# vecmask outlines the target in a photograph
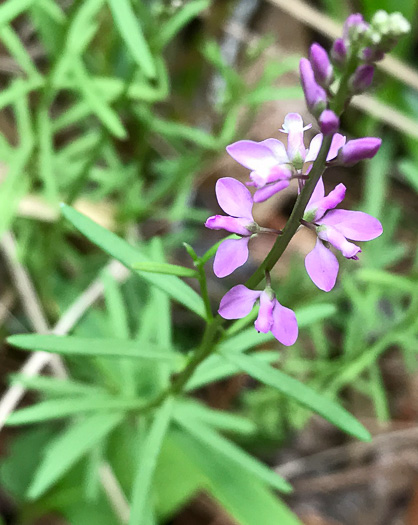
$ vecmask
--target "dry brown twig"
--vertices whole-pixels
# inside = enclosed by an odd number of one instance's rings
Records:
[[[41,333],[51,333],[57,335],[64,335],[68,333],[92,305],[102,296],[104,289],[102,281],[97,279],[80,295],[61,317],[54,328],[50,330],[45,316],[43,312],[34,287],[26,270],[18,260],[16,254],[16,243],[11,233],[6,233],[1,242],[1,247],[19,294],[24,309],[35,331]],[[109,464],[103,463],[100,468],[99,474],[102,485],[112,507],[122,522],[126,523],[129,519],[129,505],[123,492]],[[31,377],[39,374],[45,366],[49,365],[54,375],[63,378],[68,377],[68,372],[61,358],[54,354],[39,351],[32,354],[21,368],[19,373]],[[15,409],[27,390],[24,386],[17,384],[10,387],[0,400],[0,430],[2,429],[9,414]],[[129,274],[129,270],[116,261],[111,261],[106,270],[118,281],[124,281]]]

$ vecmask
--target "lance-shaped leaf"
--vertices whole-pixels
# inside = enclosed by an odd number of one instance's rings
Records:
[[[122,38],[125,42],[135,61],[147,77],[152,78],[156,77],[156,67],[149,47],[142,30],[139,19],[132,8],[129,0],[107,0],[116,26]]]
[[[139,262],[133,264],[132,268],[141,272],[145,272],[162,274],[169,275],[175,275],[181,277],[185,277],[198,278],[198,272],[194,269],[176,265],[166,263],[150,262]]]
[[[124,415],[118,414],[97,414],[81,420],[66,429],[45,447],[45,455],[36,472],[35,477],[29,489],[28,494],[29,498],[34,499],[39,497],[43,494],[53,485],[78,461],[88,452],[92,449],[122,421]]]
[[[158,457],[171,420],[174,403],[174,398],[167,398],[166,400],[157,411],[149,432],[145,440],[140,456],[138,468],[134,481],[133,494],[129,525],[139,525],[146,509],[149,498],[149,493]]]
[[[142,262],[150,262],[148,257],[141,253],[140,249],[132,247],[129,243],[99,225],[84,215],[69,206],[62,204],[62,211],[64,216],[82,233],[95,244],[111,256],[118,260],[126,267],[132,268],[135,263]],[[144,272],[137,272],[143,280],[155,286],[165,292],[172,298],[182,304],[195,313],[204,318],[205,314],[204,304],[200,296],[189,286],[176,276],[172,275],[155,275]]]
[[[65,418],[71,416],[80,414],[84,412],[123,412],[134,409],[138,409],[144,405],[144,401],[136,399],[119,399],[104,395],[96,398],[77,397],[53,399],[40,402],[34,405],[13,412],[7,419],[6,424],[10,426],[15,426],[25,424],[30,424],[39,422]]]
[[[273,471],[244,451],[202,422],[196,425],[194,421],[186,418],[182,418],[180,414],[175,414],[174,417],[180,426],[195,438],[209,447],[224,455],[230,460],[236,463],[263,482],[267,483],[278,490],[288,493],[292,490],[290,485]]]
[[[147,342],[145,346],[134,340],[86,338],[73,336],[65,336],[34,334],[24,334],[22,335],[15,335],[8,338],[8,343],[24,350],[52,352],[64,355],[76,355],[110,357],[125,357],[142,359],[165,360],[175,360],[179,357],[172,353],[164,352]]]
[[[349,434],[363,441],[370,441],[371,437],[369,433],[361,423],[348,412],[333,401],[293,378],[251,356],[241,353],[234,352],[226,353],[224,351],[223,355],[226,360],[233,363],[252,377],[263,383],[272,387],[279,391],[286,396],[320,415],[330,422]]]

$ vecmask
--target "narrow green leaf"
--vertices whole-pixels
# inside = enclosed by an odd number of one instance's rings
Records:
[[[0,110],[14,102],[20,98],[26,95],[30,92],[39,88],[43,86],[44,80],[40,77],[33,78],[22,83],[22,79],[16,79],[5,89],[1,91],[0,96]]]
[[[124,139],[127,135],[118,115],[107,103],[100,95],[87,72],[84,65],[80,59],[73,61],[73,70],[80,90],[91,110],[108,130],[113,135],[120,139]]]
[[[185,25],[210,5],[210,0],[194,0],[196,1],[191,1],[180,7],[175,14],[168,19],[162,27],[160,32],[155,37],[157,45],[161,48],[165,47]]]
[[[80,414],[84,412],[123,412],[140,408],[144,405],[144,401],[136,399],[119,399],[111,398],[105,394],[99,397],[77,397],[53,399],[40,402],[32,406],[20,409],[12,413],[7,419],[6,424],[10,426],[15,426],[25,424],[30,424],[64,418]]]
[[[29,76],[38,77],[39,74],[29,54],[26,50],[19,37],[12,27],[7,25],[0,27],[0,38],[2,42],[8,49],[10,53],[25,73]]]
[[[276,389],[283,394],[309,409],[317,413],[342,430],[359,439],[365,441],[370,441],[371,437],[369,433],[360,422],[344,409],[328,398],[318,393],[302,383],[278,370],[271,367],[267,364],[261,362],[253,357],[240,353],[232,352],[228,353],[224,352],[223,355],[226,360],[235,364],[252,377],[263,383]]]
[[[187,384],[186,389],[188,391],[199,388],[213,382],[225,379],[241,372],[241,369],[237,365],[227,362],[218,354],[213,354],[200,365],[199,366]],[[269,363],[278,362],[278,356],[276,352],[272,351],[267,351],[265,352],[257,352],[252,354],[254,358]]]
[[[35,477],[28,491],[28,498],[33,499],[39,498],[43,494],[59,480],[68,470],[117,426],[122,422],[124,416],[120,414],[96,414],[73,424],[56,438],[49,443],[45,450],[45,455],[39,467],[36,472]]]
[[[15,335],[8,338],[8,343],[25,350],[35,351],[39,350],[49,352],[57,353],[61,355],[78,355],[91,356],[114,357],[126,357],[142,359],[165,360],[173,360],[177,359],[175,354],[163,352],[157,349],[152,345],[147,342],[147,348],[141,348],[137,341],[133,340],[86,338],[71,336],[64,336],[33,334],[24,334],[22,335]]]
[[[280,491],[287,493],[292,492],[292,487],[281,477],[262,463],[213,430],[208,426],[201,422],[197,425],[192,421],[178,417],[176,413],[174,416],[178,424],[185,430],[195,438],[209,447],[214,449],[236,463],[250,473]]]
[[[133,264],[140,262],[149,262],[149,258],[142,253],[139,248],[134,248],[125,241],[67,205],[63,204],[62,209],[63,215],[82,233],[95,244],[111,256],[115,258],[128,268],[132,268]],[[142,279],[160,289],[174,299],[201,317],[205,318],[205,311],[203,302],[200,296],[189,286],[176,276],[168,275],[155,275],[144,272],[136,272]]]
[[[234,432],[242,434],[251,434],[256,432],[257,428],[255,423],[244,417],[224,411],[219,410],[215,410],[195,401],[189,400],[182,400],[177,402],[175,409],[175,417],[181,419],[195,420],[197,426],[199,426],[201,421],[205,424],[217,429],[229,432]]]
[[[194,269],[189,268],[177,265],[170,264],[166,263],[148,262],[141,262],[139,263],[134,263],[132,266],[133,269],[144,272],[156,273],[168,275],[175,275],[181,277],[191,277],[198,278],[198,272]]]
[[[169,397],[156,412],[149,433],[146,438],[142,449],[138,466],[134,481],[131,509],[129,521],[129,525],[137,525],[140,523],[148,502],[150,498],[149,495],[156,465],[164,439],[168,430],[174,406],[174,399]]]
[[[101,278],[104,285],[104,296],[109,319],[109,333],[123,340],[130,339],[130,333],[128,313],[122,292],[119,284],[109,272],[105,270],[102,274]],[[132,366],[132,362],[128,359],[121,359],[119,364],[121,377],[121,390],[125,396],[129,397],[135,395],[135,371]]]
[[[6,25],[19,15],[24,11],[30,7],[36,0],[8,0],[0,6],[0,26]]]
[[[47,108],[41,108],[38,114],[37,124],[38,126],[37,135],[39,142],[39,171],[45,186],[45,193],[47,197],[52,203],[57,204],[59,203],[57,178],[53,168],[53,159],[54,155],[53,144],[53,137],[51,127],[51,123]]]
[[[104,393],[104,390],[98,386],[67,379],[62,379],[46,376],[28,376],[24,374],[13,374],[9,376],[11,384],[18,384],[22,385],[28,389],[40,391],[45,395],[63,396],[76,395],[91,395]]]
[[[144,36],[139,20],[133,10],[129,0],[107,0],[116,26],[122,38],[125,42],[135,61],[149,79],[155,78],[156,74],[156,67],[150,50],[147,42]]]
[[[253,475],[248,475],[248,471],[226,456],[208,447],[195,437],[180,430],[174,430],[166,441],[171,447],[168,465],[163,473],[170,476],[172,466],[182,474],[185,470],[189,478],[193,475],[196,484],[195,493],[200,489],[209,492],[227,511],[239,525],[302,525],[297,518],[275,494]],[[188,488],[190,496],[194,493]]]
[[[66,40],[66,54],[73,56],[81,56],[86,46],[94,34],[98,27],[97,23],[99,16],[99,12],[106,0],[85,0],[80,3],[69,28]],[[66,61],[66,56],[62,58]]]

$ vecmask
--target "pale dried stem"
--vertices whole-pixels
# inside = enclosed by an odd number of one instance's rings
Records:
[[[101,279],[96,279],[73,303],[62,316],[53,329],[50,330],[34,287],[26,270],[17,258],[15,241],[11,233],[6,233],[1,242],[1,249],[4,254],[27,316],[36,332],[41,333],[51,333],[57,335],[64,335],[68,333],[86,312],[90,306],[102,296],[104,289]],[[102,463],[99,472],[101,483],[112,507],[123,524],[129,520],[129,505],[117,479],[108,463]],[[18,373],[31,377],[39,374],[45,366],[49,365],[54,375],[63,378],[68,377],[68,372],[60,357],[54,354],[39,351],[32,354]],[[0,430],[2,429],[8,416],[16,407],[24,395],[27,389],[18,383],[9,388],[0,400]],[[124,281],[129,274],[128,270],[116,261],[111,261],[106,269],[117,281]]]

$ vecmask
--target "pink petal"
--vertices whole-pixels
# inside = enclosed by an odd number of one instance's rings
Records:
[[[339,150],[345,145],[346,141],[346,137],[338,133],[337,133],[333,135],[333,137],[328,155],[326,160],[329,161],[336,157],[338,153]]]
[[[318,231],[318,237],[328,242],[342,253],[344,257],[349,258],[353,258],[357,259],[356,254],[362,251],[360,248],[346,239],[345,236],[332,226],[328,226],[322,230],[320,228]]]
[[[250,191],[242,183],[235,179],[230,177],[219,178],[216,184],[216,194],[219,205],[227,214],[236,217],[247,218],[253,221],[252,213],[253,201]]]
[[[325,194],[325,190],[323,180],[321,176],[315,187],[310,199],[306,208],[305,213],[315,208],[316,209],[318,201],[322,200],[323,199]]]
[[[247,316],[251,311],[256,301],[261,295],[260,291],[251,290],[241,284],[235,286],[225,294],[220,303],[218,312],[224,319],[238,319]]]
[[[322,134],[317,134],[311,141],[308,149],[306,155],[305,162],[312,162],[316,159],[322,144],[323,136]]]
[[[260,143],[255,141],[247,140],[242,140],[225,147],[231,157],[245,167],[252,170],[259,171],[267,170],[278,162],[272,150],[266,145],[265,141]]]
[[[323,216],[327,210],[331,210],[337,206],[344,199],[346,191],[346,187],[340,183],[325,197],[315,202],[314,206],[311,208],[317,208],[315,215],[315,221],[319,221]],[[321,222],[322,225],[322,219]]]
[[[288,187],[290,183],[288,180],[284,180],[257,190],[253,197],[255,203],[263,202],[275,194],[284,189]]]
[[[272,138],[268,138],[260,142],[260,144],[267,146],[273,153],[276,159],[279,164],[285,164],[289,162],[285,146],[282,142],[276,139]]]
[[[281,343],[286,346],[291,346],[296,342],[298,335],[298,327],[295,313],[290,309],[283,306],[276,300],[273,315],[273,323],[271,331],[275,338]]]
[[[339,264],[337,259],[331,251],[325,247],[320,239],[317,239],[316,246],[305,258],[305,267],[309,276],[317,287],[326,292],[330,291],[335,285],[336,279],[338,274]]]
[[[269,172],[263,172],[251,171],[250,177],[254,183],[256,187],[261,188],[267,184],[281,180],[291,180],[292,172],[287,164],[277,164],[270,169]]]
[[[249,237],[244,237],[240,239],[225,239],[220,245],[216,253],[213,267],[215,275],[220,278],[224,277],[232,273],[237,268],[243,265],[247,261],[249,253],[248,248]]]
[[[251,232],[245,226],[251,224],[248,219],[237,218],[233,217],[218,215],[214,216],[210,217],[206,220],[205,226],[210,229],[218,230],[223,229],[229,232],[234,233],[245,236],[251,235]]]
[[[288,133],[288,137],[287,152],[288,156],[291,161],[298,155],[304,160],[306,152],[304,145],[304,133],[303,120],[301,116],[297,113],[290,113],[286,115],[284,120],[283,129],[284,132]]]
[[[317,134],[311,141],[305,160],[305,162],[313,162],[317,158],[320,148],[322,144],[323,136],[322,134]],[[334,159],[337,155],[339,150],[345,145],[346,141],[346,137],[338,133],[335,133],[332,139],[330,149],[327,156],[327,161]]]
[[[266,291],[262,291],[260,298],[260,306],[258,316],[254,324],[257,331],[260,332],[266,333],[270,331],[273,322],[273,318],[272,316],[275,303],[275,299],[272,299]]]
[[[382,226],[379,220],[363,212],[346,210],[332,210],[325,215],[321,221],[321,223],[334,227],[346,237],[355,241],[368,241],[380,236],[383,230]]]

